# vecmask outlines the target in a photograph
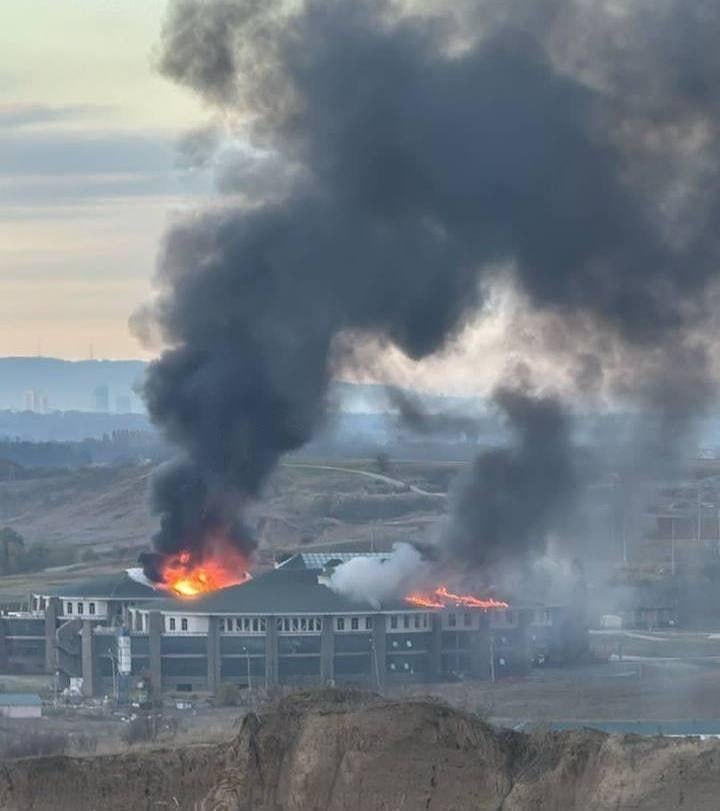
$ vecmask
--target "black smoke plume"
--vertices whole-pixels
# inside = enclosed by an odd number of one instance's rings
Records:
[[[150,368],[145,394],[151,417],[183,451],[183,460],[157,477],[154,503],[163,523],[155,547],[163,553],[189,547],[201,555],[206,531],[220,528],[243,550],[253,545],[238,519],[248,501],[256,498],[281,455],[305,444],[322,421],[329,378],[343,363],[340,336],[372,334],[396,345],[413,360],[428,357],[456,335],[482,303],[481,281],[510,272],[535,307],[561,314],[582,313],[600,330],[662,358],[668,349],[685,345],[704,316],[704,294],[716,268],[715,224],[718,209],[717,112],[717,3],[701,0],[627,6],[624,20],[593,5],[561,0],[465,4],[455,17],[407,11],[389,0],[312,0],[288,5],[270,0],[177,0],[169,5],[160,69],[233,117],[242,135],[277,161],[280,176],[292,178],[282,195],[237,208],[219,206],[170,230],[158,273],[159,296],[153,316],[170,348]],[[535,454],[549,455],[565,489],[567,443],[551,446],[533,430],[535,414],[559,430],[548,401],[513,403],[500,399],[521,434],[520,448],[505,460],[479,461],[475,471],[484,484],[505,478],[519,500],[535,504],[528,477],[547,475]],[[659,404],[673,385],[675,369],[661,360],[652,396]],[[489,532],[503,510],[494,490],[477,518]],[[470,551],[461,531],[453,546],[472,559]],[[702,346],[692,357],[703,375],[706,358]],[[550,480],[538,492],[555,504]],[[704,205],[702,217],[688,216],[698,200]],[[518,541],[532,535],[523,524]],[[692,31],[703,34],[694,48]]]
[[[469,469],[458,478],[451,494],[452,519],[445,533],[443,551],[452,560],[461,560],[472,566],[488,566],[514,557],[520,559],[531,552],[543,553],[547,533],[564,530],[564,519],[578,487],[578,474],[574,467],[570,417],[554,398],[533,396],[520,391],[501,389],[494,395],[494,401],[505,416],[512,435],[510,447],[489,450],[479,455]]]
[[[428,436],[457,436],[462,435],[468,439],[477,438],[479,431],[478,420],[469,415],[458,413],[453,413],[446,410],[428,410],[418,395],[414,393],[395,386],[386,386],[385,390],[388,401],[397,411],[401,425],[416,434]]]

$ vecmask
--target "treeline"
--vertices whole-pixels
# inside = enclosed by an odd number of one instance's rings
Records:
[[[118,431],[99,439],[87,439],[76,442],[36,442],[13,440],[0,440],[0,458],[26,468],[61,467],[72,468],[90,464],[121,462],[142,459],[161,460],[169,454],[167,448],[154,433]],[[1,477],[9,479],[10,475],[3,476],[0,470]]]
[[[8,526],[0,530],[0,576],[39,571],[52,567],[66,565],[76,562],[77,556],[76,550],[70,547],[52,546],[39,542],[27,545],[23,536]]]

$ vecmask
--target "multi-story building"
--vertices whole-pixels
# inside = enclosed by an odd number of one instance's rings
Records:
[[[535,661],[560,660],[568,652],[568,635],[581,642],[586,631],[571,621],[571,613],[561,606],[519,605],[494,609],[416,607],[399,598],[382,604],[351,599],[329,588],[327,570],[352,554],[332,553],[295,555],[280,566],[245,583],[192,598],[175,598],[136,581],[127,574],[63,589],[52,595],[33,595],[29,616],[3,617],[6,664],[19,665],[16,656],[31,639],[34,669],[57,672],[64,678],[81,675],[86,695],[104,695],[118,689],[119,676],[149,685],[156,696],[165,691],[213,692],[224,682],[247,687],[269,687],[279,684],[355,683],[381,690],[390,683],[468,678],[485,679],[526,672]]]

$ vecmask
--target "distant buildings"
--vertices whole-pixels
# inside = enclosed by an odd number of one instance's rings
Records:
[[[24,392],[24,410],[35,413],[48,413],[48,399],[46,395],[36,389],[31,389]]]
[[[97,412],[107,413],[110,409],[110,400],[109,387],[104,384],[94,388],[94,410]]]

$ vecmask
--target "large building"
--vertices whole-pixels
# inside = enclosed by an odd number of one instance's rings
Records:
[[[382,604],[353,600],[332,590],[327,583],[328,571],[353,553],[296,554],[280,566],[241,585],[225,588],[194,599],[174,598],[137,581],[127,574],[59,590],[54,594],[33,595],[29,615],[2,618],[6,666],[55,672],[63,681],[82,676],[85,695],[104,695],[118,690],[118,683],[141,682],[157,696],[163,692],[215,692],[223,682],[252,687],[292,684],[354,683],[381,689],[394,682],[500,678],[505,674],[526,672],[534,662],[565,660],[583,646],[585,631],[574,612],[563,606],[514,604],[507,608],[415,607],[400,599]]]

